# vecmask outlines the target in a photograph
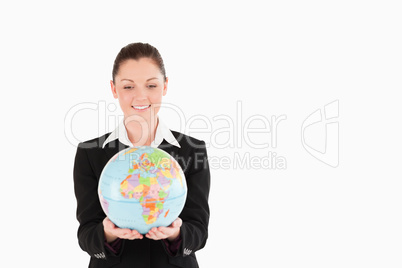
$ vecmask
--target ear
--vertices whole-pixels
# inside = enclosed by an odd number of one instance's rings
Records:
[[[163,96],[165,96],[167,92],[168,81],[168,77],[166,77],[166,79],[164,83],[163,94]]]
[[[114,86],[113,80],[110,80],[110,82],[112,93],[115,99],[119,98],[118,97],[115,85]]]

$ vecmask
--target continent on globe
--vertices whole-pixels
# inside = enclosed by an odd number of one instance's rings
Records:
[[[142,153],[138,161],[134,160],[131,168],[129,169],[127,178],[120,183],[120,191],[123,197],[129,199],[134,198],[140,201],[143,211],[142,215],[146,224],[154,223],[163,212],[165,200],[169,195],[169,188],[172,183],[172,179],[175,178],[179,180],[182,185],[182,179],[180,174],[177,170],[176,162],[170,163],[169,159],[162,159],[161,162],[166,161],[166,163],[159,163],[161,164],[159,169],[155,169],[155,164],[150,162],[148,153]],[[136,148],[128,152],[134,152]],[[165,215],[165,218],[167,216],[168,210]]]

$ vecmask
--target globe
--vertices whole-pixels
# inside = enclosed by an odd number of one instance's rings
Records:
[[[179,216],[185,204],[187,193],[187,187],[184,174],[178,162],[168,153],[160,149],[147,146],[131,147],[119,152],[109,160],[102,171],[98,187],[98,193],[101,205],[103,210],[110,220],[117,226],[121,228],[127,228],[136,230],[142,234],[146,234],[152,227],[168,226]]]

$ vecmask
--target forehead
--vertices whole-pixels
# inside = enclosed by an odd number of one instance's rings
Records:
[[[120,64],[119,70],[116,76],[122,79],[126,78],[136,80],[143,79],[147,79],[151,77],[155,77],[162,78],[163,76],[160,71],[158,66],[156,65],[152,59],[146,58],[142,58],[138,60],[129,59],[125,61]]]

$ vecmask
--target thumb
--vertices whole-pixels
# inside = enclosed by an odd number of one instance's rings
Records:
[[[181,227],[182,223],[182,220],[179,218],[178,218],[173,222],[172,226],[176,228]]]

